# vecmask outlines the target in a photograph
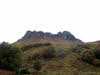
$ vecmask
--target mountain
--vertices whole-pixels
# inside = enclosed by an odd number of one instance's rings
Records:
[[[36,31],[27,31],[25,35],[20,39],[14,43],[16,45],[20,47],[23,52],[24,55],[23,56],[25,64],[24,62],[23,64],[26,69],[28,67],[30,71],[30,74],[34,74],[38,72],[34,69],[36,68],[32,68],[35,63],[38,59],[40,62],[42,67],[38,73],[39,75],[41,71],[41,74],[46,75],[95,75],[93,74],[98,75],[100,74],[100,41],[91,42],[85,43],[75,37],[74,35],[67,31],[59,32],[57,34],[53,34],[48,32]],[[4,71],[2,70],[1,70],[2,72]]]
[[[56,33],[58,34],[54,34],[47,32],[45,33],[41,31],[27,31],[25,35],[23,36],[25,37],[21,37],[23,38],[18,41],[20,41],[31,38],[36,37],[48,37],[57,38],[61,38],[65,40],[70,40],[75,41],[79,39],[74,38],[76,37],[69,32],[68,31],[60,32]]]
[[[84,43],[82,41],[78,39],[73,35],[69,32],[68,31],[58,32],[57,34],[53,34],[48,32],[38,31],[32,31],[28,30],[24,36],[22,38],[15,42],[15,44],[20,45],[24,45],[36,43],[43,43],[47,42],[59,44],[67,44],[65,45],[69,44],[74,45],[72,44],[77,44]]]
[[[24,52],[25,58],[25,62],[26,62],[25,66],[27,66],[28,63],[28,67],[33,66],[33,62],[37,60],[38,59],[43,61],[42,64],[44,64],[41,70],[41,72],[45,73],[43,72],[47,73],[42,75],[49,75],[48,72],[50,72],[50,75],[58,75],[54,73],[56,72],[60,75],[79,75],[80,72],[80,75],[88,75],[88,73],[90,73],[89,75],[92,75],[92,73],[97,74],[95,73],[100,73],[100,41],[85,43],[75,37],[74,35],[67,31],[59,32],[57,34],[47,33],[49,32],[35,31],[27,31],[25,35],[20,39],[16,42],[14,43],[18,45],[19,45]],[[44,59],[44,54],[48,57],[53,54],[54,54],[55,57],[50,59]],[[29,58],[31,57],[37,57],[35,58]],[[73,74],[71,73],[69,72],[73,72]],[[64,74],[59,74],[62,73]],[[52,51],[53,50],[55,51]]]

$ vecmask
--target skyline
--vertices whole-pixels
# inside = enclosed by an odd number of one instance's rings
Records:
[[[50,32],[55,34],[56,33],[60,31],[68,31],[72,33],[75,37],[85,42],[89,42],[96,41],[100,40],[100,34],[99,36],[100,28],[100,0],[0,0],[0,35],[0,42],[5,41],[12,43],[16,41],[22,37],[23,37],[27,30],[28,32],[28,30],[35,31],[33,30],[39,31]]]

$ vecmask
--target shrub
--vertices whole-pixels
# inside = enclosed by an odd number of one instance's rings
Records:
[[[33,67],[35,70],[39,71],[42,67],[40,60],[36,60]]]
[[[44,46],[51,46],[53,44],[49,43],[44,43]]]
[[[51,46],[53,44],[49,43],[36,43],[38,44],[34,44],[26,45],[21,48],[23,51],[28,50],[32,48],[34,48],[46,46]]]
[[[32,56],[28,56],[28,61],[32,61],[32,59],[33,61]]]
[[[95,59],[93,65],[97,67],[100,67],[100,60],[99,59]]]
[[[95,50],[95,54],[96,58],[100,59],[100,50]]]
[[[36,53],[32,55],[32,58],[33,60],[40,59],[40,54],[38,53]]]
[[[19,70],[19,74],[30,74],[30,72],[29,68],[20,68]]]
[[[40,59],[40,54],[37,53],[33,54],[33,55],[28,57],[29,62],[30,61],[38,59]]]
[[[55,52],[56,54],[55,48],[51,46],[49,47],[48,48],[44,50],[43,55],[42,53],[43,58],[47,59],[54,58],[56,56]]]
[[[95,58],[95,55],[93,51],[91,50],[86,50],[82,52],[81,55],[81,59],[86,62],[90,64],[92,64]]]
[[[78,45],[72,48],[71,47],[71,51],[79,54],[85,49],[90,49],[89,45],[87,44],[83,44],[85,45]]]
[[[22,59],[23,55],[22,57],[23,53],[19,48],[12,45],[8,43],[4,42],[0,44],[0,68],[13,70],[17,69],[21,67],[22,67],[23,61],[23,57]]]

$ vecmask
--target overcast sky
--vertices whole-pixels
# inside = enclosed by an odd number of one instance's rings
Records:
[[[5,41],[10,42],[10,43],[14,42],[19,39],[25,34],[27,30],[32,30],[32,31],[36,30],[40,31],[39,30],[47,32],[56,33],[60,31],[65,31],[63,30],[69,31],[73,34],[78,38],[85,42],[89,42],[93,41],[100,40],[100,0],[0,0],[0,42]]]

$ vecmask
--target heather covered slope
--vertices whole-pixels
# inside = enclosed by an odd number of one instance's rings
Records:
[[[89,43],[84,43],[86,44],[78,45],[75,47],[72,46],[71,48],[60,48],[51,44],[52,45],[46,46],[42,46],[34,48],[32,48],[29,50],[24,51],[25,57],[25,66],[29,67],[31,68],[33,64],[36,60],[36,59],[30,57],[33,56],[34,58],[34,55],[38,54],[39,57],[40,55],[39,59],[43,65],[40,71],[42,74],[47,75],[51,74],[54,75],[58,74],[61,75],[67,75],[65,74],[71,75],[69,74],[73,75],[75,74],[80,75],[84,75],[82,74],[88,75],[95,74],[93,75],[98,74],[100,74],[99,71],[100,73],[100,66],[99,68],[100,63],[100,59],[96,57],[93,57],[93,62],[92,64],[87,62],[82,59],[82,55],[81,54],[85,51],[89,50],[90,56],[91,58],[91,52],[92,50],[94,55],[95,54],[97,56],[95,53],[96,53],[96,51],[100,52],[100,47],[98,46],[100,43],[96,44],[92,43],[93,44]],[[55,50],[56,52],[54,53],[55,55],[54,57],[49,59],[45,59],[43,58],[43,54],[47,49],[50,50]],[[50,47],[54,47],[54,49],[52,48]],[[48,55],[52,55],[52,53],[50,54]],[[31,71],[34,72],[34,70]]]

